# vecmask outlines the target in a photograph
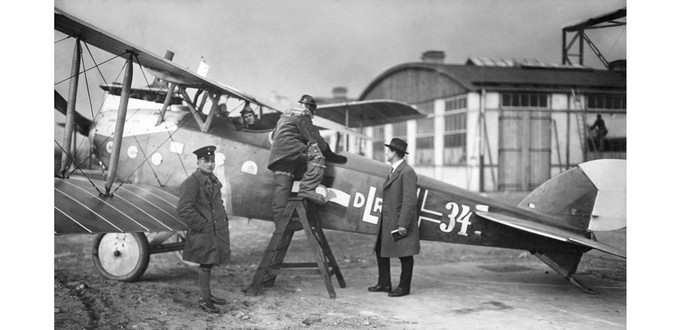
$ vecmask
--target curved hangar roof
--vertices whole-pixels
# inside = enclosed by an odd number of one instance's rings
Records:
[[[471,91],[477,91],[483,88],[495,90],[569,91],[574,87],[581,91],[626,92],[626,77],[624,73],[580,67],[572,67],[529,64],[525,65],[515,63],[510,66],[484,65],[475,60],[468,60],[467,64],[450,64],[421,62],[401,64],[387,70],[374,79],[361,94],[359,100],[372,99],[393,99],[411,103],[416,103],[460,94]]]

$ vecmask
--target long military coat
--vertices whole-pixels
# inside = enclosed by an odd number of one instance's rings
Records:
[[[212,175],[214,183],[198,169],[181,184],[179,200],[177,207],[177,212],[180,218],[189,228],[187,233],[183,255],[184,260],[201,264],[226,264],[230,259],[230,241],[227,215],[221,197],[220,189],[222,185],[217,178]]]
[[[309,143],[317,143],[322,152],[329,149],[328,144],[320,134],[318,129],[312,124],[312,115],[309,110],[293,108],[286,111],[277,122],[277,126],[273,132],[273,140],[268,163],[268,168],[273,171],[294,172],[300,165],[300,163],[306,163],[307,159],[307,149]]]
[[[420,251],[419,231],[417,217],[417,177],[414,170],[403,161],[394,171],[385,182],[383,189],[383,201],[381,214],[379,218],[378,227],[382,236],[381,241],[381,257],[401,257],[417,255]],[[407,229],[407,237],[396,242],[392,239],[391,232],[401,226]]]

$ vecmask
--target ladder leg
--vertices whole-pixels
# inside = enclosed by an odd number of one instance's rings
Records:
[[[262,258],[252,282],[246,291],[246,295],[251,296],[256,296],[263,283],[271,265],[275,259],[283,259],[287,250],[289,244],[293,234],[285,232],[288,228],[295,206],[294,204],[289,203],[285,208],[281,223],[276,223],[276,228]],[[275,275],[272,275],[267,278],[266,282],[272,285],[276,277]]]
[[[318,220],[318,214],[315,207],[311,210],[314,224],[313,228],[316,230],[320,244],[321,244],[322,250],[327,258],[339,284],[341,288],[347,287],[338,265],[326,238],[322,228]]]
[[[319,269],[323,280],[328,292],[330,297],[333,299],[336,297],[336,294],[331,281],[327,266],[324,259],[324,254],[321,249],[321,247],[318,243],[317,239],[314,234],[308,220],[305,208],[302,203],[298,203],[296,210],[304,229],[309,242],[311,246]]]
[[[281,241],[280,241],[269,266],[268,265],[268,270],[274,266],[280,265],[284,259],[291,241],[295,231],[289,229],[291,228],[292,222],[289,222],[288,229],[282,235]],[[267,287],[271,287],[273,286],[277,276],[276,274],[268,274],[264,278],[261,285]]]

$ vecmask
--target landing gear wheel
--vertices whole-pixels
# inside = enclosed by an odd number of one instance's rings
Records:
[[[174,242],[185,242],[186,238],[186,231],[178,231],[170,239]],[[180,261],[186,265],[191,267],[195,266],[199,266],[199,264],[192,262],[183,260],[183,250],[178,250],[174,252],[177,257]]]
[[[149,263],[150,255],[150,251],[148,241],[144,233],[108,233],[97,235],[94,241],[92,253],[94,263],[98,271],[105,277],[109,279],[126,282],[133,282],[139,279],[146,269]]]

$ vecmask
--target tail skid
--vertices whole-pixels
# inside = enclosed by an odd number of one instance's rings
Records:
[[[591,294],[599,294],[599,292],[590,289],[576,279],[574,275],[583,254],[582,253],[576,254],[541,253],[539,252],[535,252],[536,257],[545,263],[574,285],[586,293]]]

